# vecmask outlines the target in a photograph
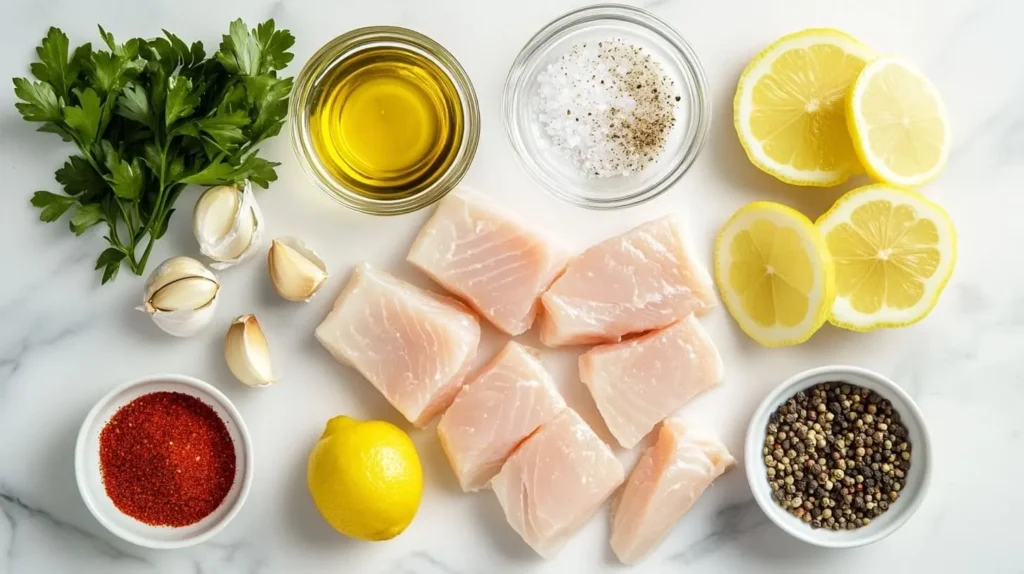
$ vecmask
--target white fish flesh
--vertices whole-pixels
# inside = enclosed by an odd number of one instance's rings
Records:
[[[611,544],[613,551],[622,562],[629,565],[636,564],[661,543],[675,525],[690,509],[710,484],[735,464],[735,460],[722,443],[712,436],[688,428],[677,420],[669,419],[661,428],[657,442],[645,452],[632,472],[613,509]]]
[[[423,427],[436,415],[448,407],[461,387],[476,351],[480,336],[480,325],[474,314],[458,301],[418,288],[364,263],[358,266],[328,315],[316,329],[316,338],[337,360],[354,368],[373,384],[402,415],[416,426]]]
[[[703,315],[717,303],[708,271],[694,259],[684,242],[680,224],[673,217],[665,217],[642,225],[626,233],[595,245],[569,262],[565,272],[542,297],[543,309],[541,339],[547,346],[557,346],[616,342],[626,336],[667,326],[692,314]]]
[[[608,428],[623,447],[632,448],[661,421],[675,412],[696,395],[718,384],[722,379],[723,365],[716,348],[698,321],[692,315],[676,324],[623,342],[597,346],[579,357],[579,377],[588,388]]]
[[[540,555],[547,558],[557,553],[568,539],[587,523],[624,479],[623,468],[610,449],[572,409],[566,408],[553,420],[542,426],[515,451],[492,481],[492,487],[511,527]]]
[[[566,406],[551,377],[538,359],[536,350],[513,341],[508,343],[496,356],[463,387],[438,424],[438,434],[442,445],[463,490],[471,491],[486,487],[515,448],[539,427],[556,417]]]
[[[529,330],[540,308],[539,297],[563,269],[568,258],[567,252],[535,230],[531,229],[478,193],[461,190],[443,199],[416,239],[407,259],[505,333],[515,336]]]

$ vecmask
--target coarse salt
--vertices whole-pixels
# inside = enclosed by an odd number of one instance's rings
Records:
[[[568,159],[585,176],[595,178],[627,176],[640,171],[653,162],[665,148],[665,142],[676,120],[675,112],[680,96],[677,86],[665,73],[662,65],[643,48],[616,38],[575,45],[538,75],[538,96],[534,101],[534,110],[541,126],[553,145],[566,153]]]

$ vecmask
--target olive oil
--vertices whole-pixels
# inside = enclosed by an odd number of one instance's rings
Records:
[[[310,134],[315,152],[322,164],[338,182],[356,193],[374,199],[384,200],[406,198],[428,188],[445,173],[455,160],[462,143],[464,127],[463,108],[457,88],[447,73],[430,58],[412,50],[391,46],[379,46],[361,50],[339,62],[324,74],[310,116]]]

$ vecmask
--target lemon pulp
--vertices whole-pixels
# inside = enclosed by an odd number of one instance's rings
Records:
[[[886,200],[877,200],[856,208],[851,216],[850,222],[841,224],[829,233],[826,239],[834,259],[837,263],[837,290],[840,295],[848,297],[854,309],[862,313],[875,313],[884,305],[898,309],[905,309],[919,302],[925,291],[921,280],[933,276],[941,259],[937,248],[938,234],[934,221],[919,219],[911,208],[905,205],[897,206]]]
[[[750,63],[741,76],[734,103],[736,129],[748,156],[755,165],[781,180],[798,185],[824,186],[837,184],[861,170],[846,124],[845,101],[850,87],[870,56],[870,52],[853,38],[837,30],[825,29],[810,29],[781,38],[767,48]]]
[[[770,202],[754,202],[738,210],[722,228],[716,240],[715,251],[715,276],[725,307],[744,332],[764,346],[775,347],[797,344],[806,340],[824,323],[832,306],[835,291],[833,264],[820,233],[807,217],[786,206]]]
[[[732,286],[741,296],[745,310],[755,322],[766,327],[778,324],[791,327],[799,324],[807,313],[808,295],[812,287],[813,279],[810,259],[804,250],[801,239],[794,229],[779,227],[769,220],[758,220],[753,223],[749,229],[739,232],[730,247],[733,257],[733,264],[729,271],[729,280]]]
[[[895,57],[883,57],[867,66],[852,87],[847,112],[849,129],[860,160],[874,178],[899,185],[912,186],[920,185],[935,177],[943,167],[949,152],[949,128],[944,106],[937,92],[928,80],[915,68],[907,62]]]
[[[841,198],[816,224],[822,231],[836,267],[836,300],[829,320],[842,327],[858,330],[909,325],[921,319],[931,310],[952,272],[956,257],[956,237],[952,222],[941,208],[915,192],[884,185],[873,185],[853,190]]]

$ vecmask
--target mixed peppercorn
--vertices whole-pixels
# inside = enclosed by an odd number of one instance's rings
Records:
[[[907,430],[891,402],[868,389],[841,382],[827,382],[797,393],[770,415],[762,453],[773,498],[792,514],[814,528],[827,528],[833,530],[852,530],[869,524],[898,500],[911,465],[911,446]]]

